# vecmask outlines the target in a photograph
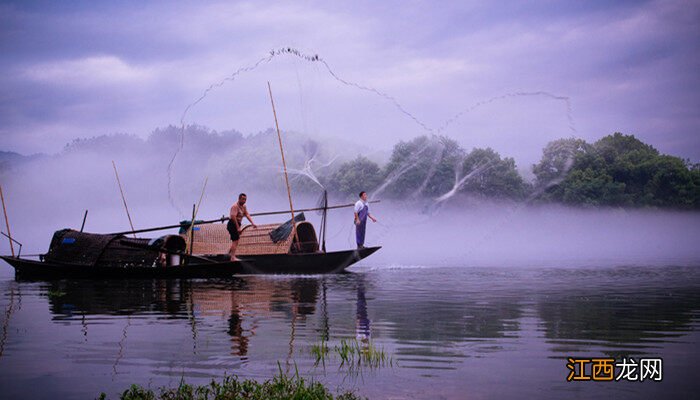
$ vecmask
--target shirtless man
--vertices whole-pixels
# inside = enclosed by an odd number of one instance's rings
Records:
[[[230,208],[230,218],[227,225],[227,229],[230,235],[232,242],[230,250],[230,256],[232,261],[240,261],[235,255],[236,250],[240,237],[242,221],[244,216],[248,219],[254,228],[257,226],[252,220],[246,206],[247,197],[245,193],[241,193],[238,198],[238,201]]]

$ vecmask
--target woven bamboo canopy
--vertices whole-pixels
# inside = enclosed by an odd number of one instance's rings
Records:
[[[263,224],[256,227],[249,225],[243,227],[236,252],[236,256],[242,256],[276,254],[288,254],[298,251],[306,253],[319,251],[319,245],[315,230],[312,224],[306,221],[296,222],[297,235],[299,242],[299,246],[294,245],[294,236],[290,235],[285,239],[275,243],[271,239],[270,232],[277,228],[280,224]],[[231,240],[225,224],[209,224],[197,226],[194,232],[192,252],[196,255],[214,255],[227,254],[231,246]],[[190,243],[187,235],[183,234],[189,248]]]

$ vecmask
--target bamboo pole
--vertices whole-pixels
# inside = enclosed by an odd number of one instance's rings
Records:
[[[291,194],[286,164],[278,121],[274,104],[274,102],[269,81],[268,82],[268,88],[275,122],[281,154],[286,185],[287,189],[289,202],[291,213],[291,220],[293,236],[293,243],[295,238],[298,244],[298,240],[296,228],[294,211]]]
[[[193,204],[192,213],[192,218],[188,236],[189,238],[189,254],[192,255],[193,253],[193,249],[194,229],[194,223],[196,216],[196,208],[195,204]]]
[[[9,242],[11,250],[12,257],[15,257],[14,249],[12,240],[11,235],[9,221],[7,216],[6,207],[2,190],[2,188],[0,185],[0,198],[2,201],[2,205],[5,219]]]
[[[121,235],[135,233],[143,233],[178,228],[182,227],[181,223],[176,225],[170,225],[143,229],[131,231],[127,231],[111,233],[113,235]],[[353,207],[354,203],[349,204],[337,205],[324,208],[325,207],[300,209],[295,211],[299,212],[320,211],[326,209],[338,209],[342,208]],[[230,217],[220,217],[220,218],[193,223],[195,225],[203,225],[228,221]],[[271,212],[265,212],[251,213],[252,217],[286,214],[290,211],[273,211]],[[379,200],[375,200],[367,202],[371,204],[382,202]]]
[[[204,195],[208,180],[208,177],[206,177],[200,197],[196,207],[193,204],[193,214],[191,223],[188,235],[190,242],[190,256],[193,250],[194,230],[194,223],[197,215]]]
[[[84,216],[81,227],[80,232],[83,232],[86,221],[87,215],[88,215],[88,211],[86,208],[84,215]]]
[[[112,159],[112,162],[116,177],[119,188],[128,219],[131,227],[131,233],[133,233],[136,238],[135,231],[128,208],[122,188],[117,170],[115,162]]]
[[[322,223],[322,250],[325,254],[326,252],[326,241],[327,225],[327,221],[328,199],[327,192],[325,189],[323,194],[324,200],[323,214]]]
[[[206,187],[208,182],[208,176],[206,176],[201,195],[197,204],[196,210],[196,214],[194,215],[198,214],[199,209],[204,196]],[[195,220],[191,221],[194,222],[194,221]]]

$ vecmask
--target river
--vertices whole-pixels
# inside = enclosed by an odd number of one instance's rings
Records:
[[[325,383],[331,391],[350,390],[373,399],[386,398],[474,399],[491,398],[590,398],[597,396],[624,398],[691,398],[700,387],[694,365],[700,351],[700,266],[537,267],[387,266],[361,265],[344,274],[320,276],[242,276],[225,280],[111,280],[15,281],[11,268],[5,263],[0,268],[2,334],[0,345],[0,390],[4,398],[94,398],[104,391],[111,399],[134,383],[147,387],[176,386],[182,381],[200,385],[227,375],[267,380],[280,370]],[[647,376],[643,382],[628,379],[569,381],[568,359],[613,358],[616,364],[624,360],[661,359],[661,376]],[[334,349],[343,341],[382,351],[387,359],[378,365],[345,366]],[[331,349],[318,365],[313,347],[325,344]]]

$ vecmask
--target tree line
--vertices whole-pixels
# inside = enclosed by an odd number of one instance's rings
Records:
[[[362,190],[380,191],[382,197],[401,199],[412,197],[436,198],[453,190],[459,195],[520,201],[551,202],[580,206],[656,207],[688,209],[700,209],[700,165],[672,156],[662,154],[652,146],[632,136],[616,132],[591,144],[581,139],[569,138],[552,141],[543,149],[541,160],[531,168],[536,179],[530,183],[519,174],[513,158],[503,157],[492,148],[477,148],[467,151],[451,138],[421,136],[409,141],[402,141],[395,145],[389,160],[384,166],[361,156],[341,165],[333,172],[320,178],[329,191],[350,197]]]
[[[454,140],[444,136],[422,136],[395,144],[388,160],[381,165],[361,155],[340,165],[333,163],[315,172],[319,181],[331,194],[353,199],[363,190],[373,192],[383,198],[404,199],[418,198],[439,199],[447,194],[459,197],[475,197],[527,202],[552,202],[578,206],[647,207],[687,209],[700,209],[700,165],[663,153],[633,136],[616,132],[593,143],[574,138],[558,139],[547,144],[538,163],[531,166],[534,178],[531,182],[520,174],[512,157],[503,157],[492,148],[474,148],[468,151]],[[274,130],[270,130],[247,136],[233,130],[219,133],[198,125],[192,125],[183,130],[173,126],[155,130],[145,140],[134,135],[116,134],[73,140],[56,156],[40,155],[24,156],[9,152],[0,152],[0,174],[30,162],[75,154],[94,153],[114,157],[124,153],[150,163],[138,162],[146,168],[157,168],[170,160],[179,147],[183,149],[179,159],[179,174],[189,171],[190,175],[219,177],[219,185],[253,186],[262,189],[282,187],[274,178],[278,172],[279,157]],[[287,160],[290,167],[304,165],[310,158],[342,152],[352,154],[363,151],[344,143],[320,142],[296,133],[288,132]],[[319,185],[297,175],[294,184],[296,190],[316,193]]]

